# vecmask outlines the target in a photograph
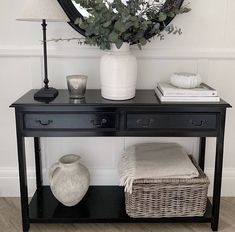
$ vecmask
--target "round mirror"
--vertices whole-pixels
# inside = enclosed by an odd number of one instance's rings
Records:
[[[70,20],[69,24],[77,31],[84,36],[85,36],[85,31],[78,26],[75,22],[78,18],[82,19],[89,16],[89,13],[83,8],[73,0],[58,0],[58,1],[68,16]],[[156,2],[159,12],[166,9],[176,8],[180,8],[181,7],[184,0],[158,0]],[[161,30],[163,30],[173,19],[173,17],[167,17],[167,19],[163,22],[161,22]],[[146,0],[146,2],[150,2],[151,3],[156,0]],[[152,34],[151,36],[145,35],[148,39],[152,37]],[[125,3],[129,0],[122,0],[123,3]],[[111,1],[113,0],[108,0]]]

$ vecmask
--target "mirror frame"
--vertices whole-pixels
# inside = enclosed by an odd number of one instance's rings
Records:
[[[66,13],[70,20],[71,21],[67,23],[78,32],[85,37],[86,37],[85,32],[85,30],[81,29],[78,25],[74,23],[77,18],[84,18],[81,14],[76,8],[72,2],[72,0],[57,0],[63,9],[65,13]],[[179,8],[181,7],[184,1],[185,0],[166,0],[165,4],[171,4],[171,2],[174,2],[177,6]],[[170,17],[169,17],[164,21],[164,25],[166,26],[169,25],[174,18]],[[146,39],[149,39],[153,36],[147,35],[146,34]],[[162,23],[161,30],[165,29]]]

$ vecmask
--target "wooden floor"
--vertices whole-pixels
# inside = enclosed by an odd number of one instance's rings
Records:
[[[133,232],[210,232],[211,230],[209,224],[77,224],[63,225],[59,224],[55,225],[37,224],[32,224],[30,232],[91,232],[126,232],[130,231]],[[18,198],[0,198],[0,232],[21,232],[21,224],[20,207],[20,203]],[[220,222],[220,231],[227,232],[235,232],[235,198],[223,198],[222,200]]]

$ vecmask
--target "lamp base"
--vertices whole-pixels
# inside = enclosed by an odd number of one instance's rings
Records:
[[[40,101],[46,101],[55,99],[58,95],[58,90],[54,88],[43,88],[41,89],[37,92],[34,94],[34,99]]]

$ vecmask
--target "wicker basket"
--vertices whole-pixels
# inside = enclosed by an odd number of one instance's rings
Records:
[[[200,168],[197,164],[195,160],[190,156],[190,158],[198,170],[199,172],[199,177],[195,178],[187,179],[141,179],[134,181],[132,194],[127,193],[125,194],[126,206],[126,211],[129,216],[135,218],[151,218],[174,217],[182,217],[203,216],[205,212],[207,203],[207,195],[209,183],[209,179]]]

